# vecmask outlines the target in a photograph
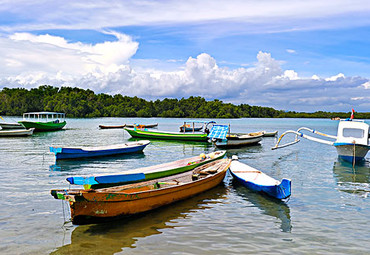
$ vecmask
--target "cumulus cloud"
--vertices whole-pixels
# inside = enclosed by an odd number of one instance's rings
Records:
[[[337,81],[339,79],[344,79],[345,77],[343,73],[340,73],[334,76],[330,77],[329,77],[324,80],[328,81]]]
[[[112,32],[106,32],[115,36],[118,40],[111,42],[98,43],[94,45],[79,43],[71,43],[61,37],[48,35],[35,35],[27,33],[16,33],[6,38],[0,38],[0,56],[1,54],[0,64],[1,70],[9,76],[8,79],[15,80],[24,85],[37,83],[41,80],[49,79],[53,77],[58,80],[60,79],[69,80],[79,75],[88,75],[92,73],[96,75],[103,75],[110,72],[116,72],[120,65],[128,64],[129,60],[136,52],[138,48],[138,43],[132,40],[132,38],[126,35]]]
[[[138,48],[138,43],[125,34],[111,33],[116,37],[115,41],[95,44],[73,43],[67,41],[63,38],[47,35],[41,35],[37,36],[25,33],[18,33],[6,38],[0,39],[0,53],[3,57],[0,61],[0,85],[8,87],[23,87],[30,88],[45,84],[57,86],[73,86],[92,89],[97,93],[121,94],[152,99],[168,97],[177,97],[202,96],[209,100],[217,99],[238,104],[243,103],[273,107],[277,109],[285,109],[301,111],[327,110],[332,111],[346,111],[352,107],[360,111],[368,111],[369,103],[368,97],[363,96],[369,88],[370,80],[359,77],[347,77],[342,73],[326,78],[315,75],[311,77],[300,77],[295,70],[286,70],[282,68],[283,62],[275,59],[267,52],[258,52],[256,57],[257,61],[249,64],[247,68],[242,67],[234,69],[219,66],[216,59],[204,52],[195,57],[190,57],[178,70],[170,71],[131,67],[130,60]]]

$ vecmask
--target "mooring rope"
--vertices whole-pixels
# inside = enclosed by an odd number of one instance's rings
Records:
[[[354,140],[353,144],[354,142],[353,155],[353,164],[352,166],[354,169],[355,165],[356,155],[355,150],[356,146],[354,145],[356,145]]]

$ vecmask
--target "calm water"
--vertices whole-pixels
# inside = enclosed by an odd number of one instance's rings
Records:
[[[49,145],[70,146],[92,146],[122,143],[131,139],[127,132],[119,129],[99,130],[98,124],[149,123],[158,122],[161,130],[177,130],[183,119],[145,119],[101,118],[97,119],[67,119],[67,130],[55,132],[39,133],[27,138],[1,138],[0,157],[1,200],[0,213],[0,254],[213,254],[370,254],[370,226],[370,172],[369,153],[365,163],[354,168],[349,164],[339,161],[334,147],[305,140],[293,146],[274,151],[270,149],[275,143],[275,138],[266,138],[257,146],[228,150],[228,157],[237,154],[241,161],[259,169],[277,179],[285,177],[292,179],[292,197],[287,202],[279,202],[252,192],[232,181],[228,174],[222,185],[203,194],[128,220],[96,225],[75,226],[69,222],[69,206],[63,201],[54,199],[50,194],[52,188],[69,188],[66,177],[75,175],[112,173],[171,161],[214,151],[214,146],[200,143],[154,141],[140,154],[92,160],[55,162],[54,155],[48,152]],[[218,123],[231,124],[232,132],[251,132],[263,130],[283,132],[288,129],[296,129],[302,126],[308,126],[329,134],[336,134],[337,121],[314,119],[238,119],[234,120],[218,120]]]

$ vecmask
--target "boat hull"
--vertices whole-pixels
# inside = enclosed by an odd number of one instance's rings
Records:
[[[187,134],[189,133],[181,133],[163,132],[150,131],[138,129],[124,128],[132,137],[136,137],[140,138],[151,139],[173,140],[192,141],[207,142],[208,140],[207,134],[203,133],[197,134],[193,133]]]
[[[346,161],[353,162],[353,161],[358,162],[363,160],[370,149],[370,146],[357,144],[347,143],[334,143],[333,145],[337,148],[338,157]]]
[[[278,131],[271,132],[263,131],[263,137],[273,137],[277,136],[278,132]]]
[[[270,177],[258,170],[237,161],[233,161],[230,167],[230,172],[235,179],[244,186],[256,192],[261,192],[267,194],[267,195],[277,199],[285,199],[291,196],[291,181],[288,179],[284,179],[280,182]]]
[[[24,129],[24,128],[21,124],[15,123],[0,123],[0,126],[2,130],[9,129]]]
[[[222,148],[229,147],[236,147],[252,145],[258,144],[262,139],[262,137],[250,137],[252,138],[248,138],[242,139],[244,138],[235,139],[231,139],[227,138],[226,140],[217,140],[213,143],[218,147]]]
[[[183,159],[163,164],[130,170],[125,172],[119,173],[112,175],[90,176],[82,176],[68,177],[67,180],[70,184],[81,185],[92,185],[92,187],[96,187],[108,185],[110,186],[119,185],[126,183],[130,183],[155,179],[181,173],[192,170],[197,167],[208,163],[220,159],[224,158],[226,151],[218,151],[213,153],[206,155],[206,159],[202,160],[199,156]]]
[[[7,137],[24,136],[29,136],[33,134],[34,130],[34,128],[29,128],[31,129],[25,129],[7,130],[0,130],[0,137]]]
[[[121,129],[125,127],[125,125],[108,126],[106,125],[99,125],[99,128],[102,129]]]
[[[131,153],[142,152],[146,146],[151,142],[148,141],[143,141],[139,142],[127,143],[126,144],[115,146],[117,148],[112,148],[112,146],[100,147],[97,149],[92,149],[88,147],[84,148],[85,147],[77,148],[66,148],[50,147],[50,152],[54,153],[57,160],[67,159],[86,158],[97,157],[108,156]]]
[[[153,128],[158,126],[158,123],[153,123],[155,124],[148,124],[138,125],[142,128]],[[132,128],[136,127],[135,126],[135,124],[125,124],[125,127]]]
[[[34,132],[50,131],[54,131],[62,129],[66,124],[66,121],[56,123],[51,121],[52,122],[43,122],[25,121],[19,121],[19,123],[28,129],[31,128],[35,128]]]
[[[212,188],[220,184],[223,180],[230,163],[230,159],[225,159],[209,163],[210,166],[220,166],[216,173],[197,180],[191,180],[191,176],[195,170],[182,174],[160,179],[156,179],[148,182],[140,183],[140,186],[133,186],[132,189],[136,189],[135,192],[127,191],[115,191],[114,188],[101,190],[79,191],[52,191],[52,195],[57,198],[69,200],[70,205],[72,222],[75,224],[86,223],[100,219],[110,219],[124,216],[128,216],[149,211],[196,195]],[[189,182],[177,183],[169,187],[159,187],[165,182],[180,180],[186,175],[190,177]],[[153,189],[148,189],[149,185],[153,185]],[[115,187],[120,188],[125,186]]]

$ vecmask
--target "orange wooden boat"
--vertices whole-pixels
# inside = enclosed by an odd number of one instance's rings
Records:
[[[51,193],[56,199],[61,199],[69,201],[71,212],[71,216],[73,224],[83,224],[102,221],[100,220],[111,220],[119,217],[132,215],[145,212],[181,200],[185,199],[210,189],[218,185],[222,182],[231,163],[231,159],[220,159],[198,167],[190,171],[179,174],[144,182],[113,187],[109,188],[84,190],[82,189],[58,190],[52,190]]]

